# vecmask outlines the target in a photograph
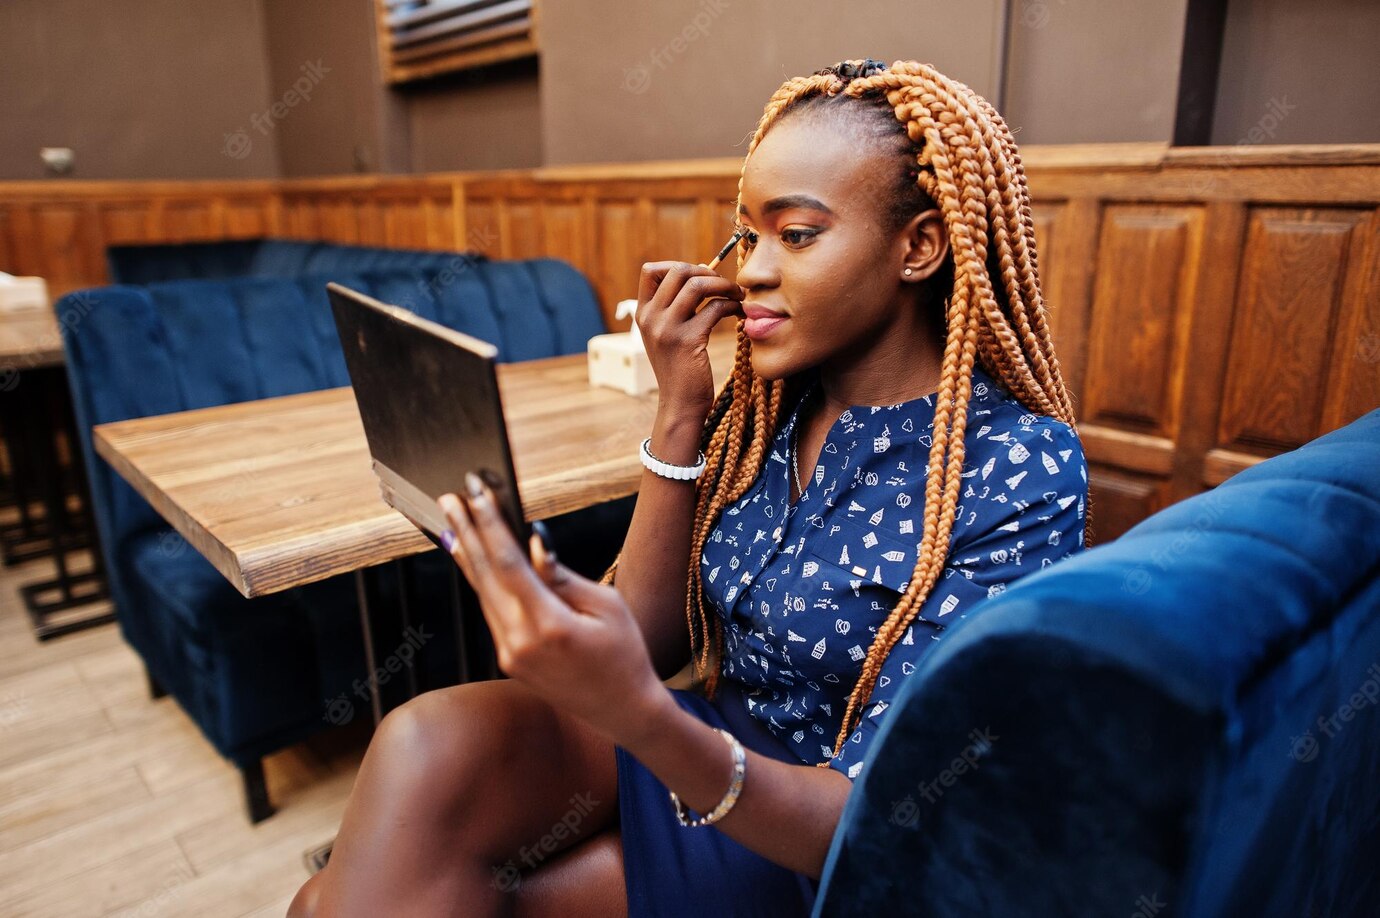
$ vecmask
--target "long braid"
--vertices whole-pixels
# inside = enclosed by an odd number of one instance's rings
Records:
[[[899,61],[885,69],[875,62],[849,61],[809,76],[788,80],[769,99],[748,148],[743,167],[769,129],[798,108],[844,96],[894,114],[893,130],[906,141],[914,192],[941,209],[952,260],[952,288],[945,297],[946,333],[925,486],[921,541],[913,574],[901,599],[878,628],[844,712],[832,756],[836,757],[861,717],[888,654],[903,637],[942,574],[947,560],[961,486],[973,367],[980,362],[1028,411],[1049,415],[1074,427],[1073,407],[1055,355],[1039,281],[1033,216],[1022,162],[1007,125],[991,105],[965,85],[940,74],[929,65]],[[734,368],[706,422],[700,448],[706,453],[706,469],[699,479],[688,574],[687,619],[690,629],[694,680],[712,700],[722,666],[723,624],[704,594],[700,571],[703,549],[722,512],[741,497],[757,479],[786,405],[793,404],[797,380],[764,381],[751,370],[751,344],[739,319]],[[602,581],[611,584],[617,558]],[[746,250],[739,244],[739,266]],[[1000,276],[1000,297],[993,276]]]

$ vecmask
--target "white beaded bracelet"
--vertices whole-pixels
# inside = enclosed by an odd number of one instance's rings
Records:
[[[659,476],[676,480],[692,480],[697,479],[706,467],[706,457],[702,451],[697,451],[697,464],[693,466],[683,466],[667,463],[653,456],[650,451],[650,436],[641,443],[640,456],[643,465]]]
[[[681,825],[687,827],[701,827],[717,822],[733,807],[741,792],[744,782],[746,762],[745,752],[740,742],[728,732],[719,728],[714,728],[731,746],[733,753],[733,775],[729,788],[715,809],[707,815],[693,820],[688,819],[680,801],[674,791],[670,792],[670,798],[674,806],[677,818]]]

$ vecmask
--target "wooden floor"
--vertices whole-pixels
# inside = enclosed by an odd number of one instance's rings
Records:
[[[266,760],[268,784],[279,813],[253,828],[245,816],[238,772],[215,752],[172,699],[150,700],[139,659],[111,624],[38,643],[15,593],[18,585],[51,576],[51,561],[36,561],[0,571],[0,916],[22,916],[282,916],[293,894],[308,876],[302,854],[332,838],[368,737],[358,730],[289,749]]]

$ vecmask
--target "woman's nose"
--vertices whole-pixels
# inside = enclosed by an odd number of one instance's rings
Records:
[[[748,292],[756,288],[773,287],[780,281],[776,267],[760,248],[759,246],[747,252],[736,276],[736,282]]]

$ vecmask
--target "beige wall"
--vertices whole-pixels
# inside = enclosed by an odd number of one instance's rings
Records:
[[[404,105],[411,144],[410,167],[412,172],[531,167],[542,165],[542,129],[538,75],[535,62],[518,62],[409,87],[397,93]]]
[[[41,146],[69,146],[75,149],[75,178],[115,178],[271,177],[278,174],[275,138],[254,133],[243,157],[226,155],[226,135],[249,129],[249,116],[268,107],[269,71],[262,30],[261,0],[4,0],[0,5],[0,179],[38,179],[46,175],[37,153]]]
[[[1019,144],[1044,143],[1169,141],[1173,134],[1186,0],[1158,0],[1148,3],[1137,0],[1012,0],[1003,113]]]
[[[541,9],[541,106],[543,139],[547,164],[740,155],[771,93],[787,78],[808,73],[844,59],[870,57],[890,62],[899,58],[925,60],[995,101],[1000,79],[1003,3],[998,0],[798,0],[792,4],[751,0],[663,0],[635,3],[621,0],[544,3]]]
[[[1331,0],[1303,4],[1289,0],[1232,0],[1228,7],[1227,28],[1212,137],[1213,144],[1252,143],[1328,143],[1380,141],[1380,5],[1372,0]]]
[[[39,146],[74,146],[78,178],[251,177],[476,169],[741,154],[768,95],[785,79],[855,55],[926,60],[981,92],[1005,114],[1021,144],[1171,139],[1186,0],[858,0],[852,3],[817,0],[546,0],[540,11],[541,62],[518,62],[393,89],[380,82],[371,0],[0,0],[0,178],[40,178]],[[1213,141],[1236,142],[1260,126],[1272,131],[1259,142],[1380,141],[1380,85],[1374,78],[1374,47],[1380,43],[1380,7],[1369,0],[1319,0],[1303,6],[1284,0],[1231,0]],[[303,76],[302,65],[319,61],[323,69],[304,100],[270,113]],[[227,136],[246,141],[228,152]]]
[[[281,174],[287,176],[407,170],[407,135],[402,109],[395,98],[381,89],[373,0],[267,0],[262,27],[268,51],[271,99],[279,100],[292,88],[310,83],[313,64],[327,70],[309,90],[311,100],[299,103],[269,129],[276,134]]]

